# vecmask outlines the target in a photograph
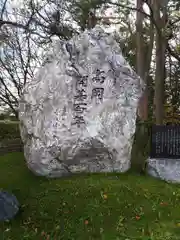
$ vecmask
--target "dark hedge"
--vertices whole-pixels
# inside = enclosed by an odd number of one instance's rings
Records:
[[[19,123],[17,122],[0,122],[0,141],[8,139],[15,139],[20,138]]]

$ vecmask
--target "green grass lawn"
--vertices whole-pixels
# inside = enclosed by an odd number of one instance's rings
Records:
[[[54,240],[144,240],[180,240],[180,189],[178,185],[173,185],[145,176],[140,176],[133,174],[100,174],[72,176],[71,178],[57,179],[50,180],[43,178],[34,176],[27,168],[25,164],[21,153],[13,153],[0,158],[0,188],[8,190],[12,192],[16,195],[23,207],[23,212],[12,221],[8,223],[0,223],[0,240],[41,240],[45,239]]]

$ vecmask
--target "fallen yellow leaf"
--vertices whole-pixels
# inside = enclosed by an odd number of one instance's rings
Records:
[[[103,197],[105,199],[109,198],[108,197],[107,194],[104,194]]]

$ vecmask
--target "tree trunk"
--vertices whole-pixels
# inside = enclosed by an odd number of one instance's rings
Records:
[[[146,80],[151,79],[147,76],[149,76],[149,72],[151,63],[152,53],[154,41],[154,26],[152,22],[151,21],[150,25],[149,34],[150,32],[148,51],[145,47],[145,44],[143,36],[143,23],[144,15],[139,11],[137,11],[136,20],[136,44],[137,48],[136,57],[137,55],[136,62],[136,70],[138,75],[144,80],[147,85],[144,93],[139,102],[138,114],[142,120],[146,121],[148,118],[148,101],[149,91],[148,86],[151,84]],[[137,0],[137,9],[143,11],[143,7],[144,1],[142,0]],[[153,8],[153,5],[152,0],[149,0],[149,6]],[[145,56],[146,53],[146,58]]]
[[[143,28],[143,21],[144,17],[142,13],[139,11],[137,11],[136,16],[136,71],[139,76],[144,80],[145,80],[144,77],[144,47]],[[142,120],[145,120],[146,116],[145,117],[146,107],[146,93],[145,95],[144,93],[139,102],[138,113],[138,114]],[[137,9],[142,10],[143,1],[141,0],[137,0]]]
[[[143,21],[144,17],[142,13],[139,11],[137,11],[136,18],[136,46],[137,50],[136,53],[136,70],[138,75],[144,80],[144,46],[143,29]],[[143,0],[137,0],[137,9],[138,9],[142,11],[143,10],[142,6],[143,4]]]
[[[157,26],[156,31],[156,61],[155,82],[155,97],[154,101],[155,107],[155,113],[156,123],[157,125],[161,125],[163,124],[164,114],[164,94],[165,74],[165,61],[167,45],[167,41],[164,32],[167,21],[167,5],[166,0],[161,4],[159,0],[154,0],[154,8],[155,6],[154,12],[154,16],[156,23]],[[160,17],[161,11],[162,8],[163,10],[163,15],[164,16]]]

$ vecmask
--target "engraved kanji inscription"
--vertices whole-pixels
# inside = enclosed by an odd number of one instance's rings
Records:
[[[78,89],[77,91],[77,95],[74,96],[74,99],[82,102],[83,101],[87,99],[87,95],[85,89]]]
[[[92,97],[90,98],[94,99],[92,98],[97,98],[101,100],[103,99],[104,89],[105,88],[94,88],[92,91]]]
[[[83,113],[86,109],[87,103],[77,103],[73,105],[74,107],[74,111],[79,113]]]
[[[86,75],[84,76],[78,76],[76,79],[76,95],[74,97],[74,102],[73,106],[74,114],[74,121],[72,123],[73,125],[77,125],[77,127],[79,127],[83,124],[85,124],[85,122],[83,116],[82,116],[84,112],[87,108],[87,101],[86,103],[87,97],[88,97],[86,92],[86,88],[88,84],[88,76]]]
[[[153,158],[160,158],[179,159],[180,157],[180,126],[176,126],[170,125],[166,126],[162,125],[163,126],[153,126],[152,129],[151,144],[151,148],[150,157]]]
[[[80,76],[77,80],[77,86],[80,85],[83,87],[87,87],[88,80],[88,76],[87,75],[85,76]]]
[[[105,72],[102,70],[97,69],[95,73],[95,77],[92,78],[92,81],[98,83],[103,84],[105,80],[106,76],[105,78]]]
[[[85,120],[84,120],[83,116],[79,115],[75,115],[74,117],[74,121],[73,124],[77,125],[79,127],[82,125],[80,124],[85,124]]]

